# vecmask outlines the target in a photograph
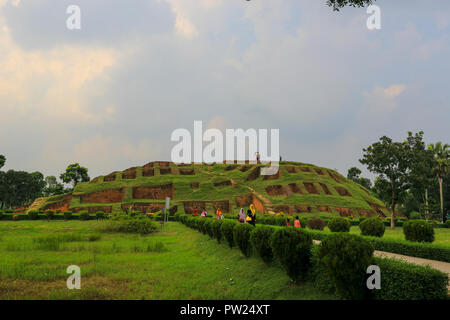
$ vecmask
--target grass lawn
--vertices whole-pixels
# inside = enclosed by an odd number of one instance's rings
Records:
[[[36,221],[0,222],[0,299],[335,299],[335,297],[318,292],[311,284],[293,285],[282,268],[278,265],[267,266],[257,257],[245,258],[238,249],[232,249],[178,223],[173,222],[157,233],[149,236],[109,233],[98,233],[95,227],[103,222],[91,221]],[[67,275],[66,268],[70,265],[78,265],[81,269],[81,290],[68,290],[66,286]]]

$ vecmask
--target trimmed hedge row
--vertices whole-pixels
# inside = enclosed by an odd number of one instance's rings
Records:
[[[341,297],[351,299],[366,298],[384,300],[448,299],[447,290],[448,276],[440,271],[391,259],[372,257],[373,248],[378,243],[387,242],[374,237],[365,237],[343,233],[329,233],[312,230],[304,230],[264,225],[254,227],[247,224],[238,224],[237,221],[208,219],[179,214],[176,219],[189,227],[202,231],[220,241],[220,237],[224,237],[231,248],[237,243],[243,253],[248,257],[252,249],[264,262],[269,263],[275,258],[280,262],[294,281],[299,279],[313,281],[315,287],[324,292],[331,293],[336,293]],[[381,271],[381,290],[366,290],[365,281],[368,277],[365,269],[369,263],[379,266]],[[319,238],[323,241],[321,245],[312,245],[312,238]],[[412,244],[418,248],[424,245]],[[358,257],[366,257],[362,261]]]

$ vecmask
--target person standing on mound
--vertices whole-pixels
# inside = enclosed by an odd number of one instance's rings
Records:
[[[220,209],[221,208],[217,208],[216,213],[216,217],[217,219],[221,219],[223,215]]]
[[[238,219],[239,223],[243,223],[247,222],[245,220],[245,215],[244,210],[245,209],[241,208],[239,213],[238,215]]]
[[[196,217],[198,213],[198,210],[196,206],[194,210],[193,216]]]
[[[301,224],[298,216],[296,216],[294,223],[294,227],[299,228],[301,228]]]
[[[248,209],[247,214],[246,222],[254,226],[255,226],[256,220],[256,216],[252,213],[251,209]]]

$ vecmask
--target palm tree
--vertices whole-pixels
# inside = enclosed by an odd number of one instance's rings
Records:
[[[442,142],[437,142],[435,145],[431,144],[427,147],[434,153],[435,165],[433,171],[436,175],[439,183],[440,193],[440,200],[441,214],[444,221],[444,212],[443,207],[444,209],[443,198],[443,180],[446,175],[450,172],[450,145],[446,144],[442,145]]]

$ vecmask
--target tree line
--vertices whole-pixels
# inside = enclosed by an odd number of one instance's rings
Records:
[[[437,218],[445,223],[448,209],[445,204],[450,202],[450,185],[449,181],[450,165],[450,146],[441,142],[427,145],[423,139],[423,131],[416,133],[409,132],[405,140],[400,142],[384,136],[374,143],[363,149],[363,157],[358,161],[367,167],[369,171],[377,175],[372,186],[371,180],[361,176],[361,170],[355,167],[349,168],[347,177],[369,190],[389,207],[392,213],[397,210],[408,216],[415,212],[421,213],[423,218],[428,219]],[[394,228],[394,215],[391,213],[391,227]]]
[[[88,173],[88,169],[83,167],[77,163],[69,165],[65,171],[60,176],[62,183],[54,176],[48,176],[44,178],[43,174],[39,172],[34,172],[30,173],[23,171],[7,170],[9,171],[0,171],[0,210],[9,209],[30,205],[36,198],[63,194],[72,192],[78,182],[86,182],[90,180]],[[0,155],[0,169],[5,165],[6,159],[5,155]],[[72,186],[67,186],[64,184],[72,184]]]

